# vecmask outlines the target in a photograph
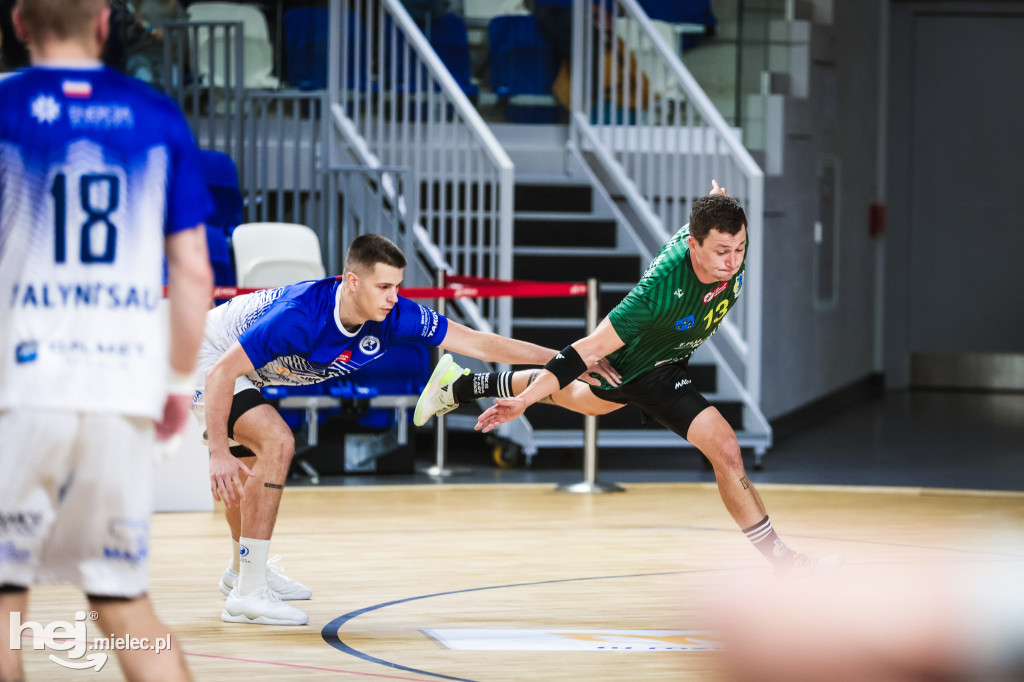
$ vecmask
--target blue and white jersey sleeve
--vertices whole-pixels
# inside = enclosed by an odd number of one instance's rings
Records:
[[[287,301],[280,305],[273,307],[239,337],[239,341],[254,366],[259,367],[282,355],[304,354],[311,347],[312,335],[308,333],[312,321],[308,318],[307,314],[292,301]]]
[[[400,296],[398,302],[391,314],[394,318],[394,326],[393,335],[396,340],[424,343],[431,346],[437,346],[443,341],[447,333],[448,319],[428,307],[416,303]]]

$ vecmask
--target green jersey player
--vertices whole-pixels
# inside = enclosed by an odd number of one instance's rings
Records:
[[[716,331],[742,290],[748,239],[746,217],[740,204],[714,182],[711,194],[694,200],[690,220],[659,252],[633,290],[606,316],[593,333],[563,349],[543,370],[469,375],[445,355],[437,366],[417,406],[415,421],[419,424],[476,397],[498,396],[498,402],[480,416],[476,428],[486,432],[521,415],[533,403],[546,402],[588,415],[603,415],[630,403],[640,407],[648,416],[696,446],[712,463],[724,505],[745,534],[770,562],[781,568],[803,570],[835,566],[839,557],[817,558],[791,551],[775,532],[760,497],[746,476],[736,435],[721,414],[693,386],[687,374],[687,362],[694,351]],[[616,372],[598,387],[575,381],[584,368],[604,356]]]

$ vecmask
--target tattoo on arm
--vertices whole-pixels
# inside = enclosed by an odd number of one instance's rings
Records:
[[[739,482],[740,482],[744,490],[746,490],[750,488],[750,484],[747,478],[745,476],[741,478]]]
[[[533,369],[535,370],[530,370],[527,379],[527,388],[536,381],[540,374],[541,370]],[[552,394],[544,397],[536,402],[553,405],[557,405]]]
[[[283,489],[284,485],[267,482],[265,482],[263,487],[280,490]]]

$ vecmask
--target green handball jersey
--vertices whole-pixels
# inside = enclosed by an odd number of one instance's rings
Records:
[[[691,263],[688,244],[689,228],[687,223],[662,248],[647,269],[640,281],[608,315],[611,324],[625,345],[612,353],[607,358],[620,373],[623,385],[645,372],[661,365],[688,360],[695,350],[717,330],[725,316],[734,305],[743,285],[745,260],[736,274],[729,281],[704,284],[698,279]],[[600,389],[612,388],[603,381]]]

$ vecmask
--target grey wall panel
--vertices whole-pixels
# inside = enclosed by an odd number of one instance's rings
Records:
[[[768,241],[765,256],[764,364],[763,409],[769,419],[788,413],[872,373],[873,356],[875,263],[873,238],[868,235],[868,208],[876,198],[876,148],[878,129],[878,83],[881,0],[838,0],[833,14],[835,51],[812,61],[808,100],[788,98],[784,175],[766,180]],[[837,296],[834,308],[814,305],[814,222],[818,219],[817,172],[823,156],[837,159],[841,166]]]
[[[893,2],[889,133],[890,231],[887,269],[890,296],[887,302],[886,372],[890,384],[903,385],[910,381],[909,362],[913,353],[1024,353],[1024,293],[1015,276],[1024,250],[1024,174],[1020,160],[1024,154],[1024,2],[913,2]]]

